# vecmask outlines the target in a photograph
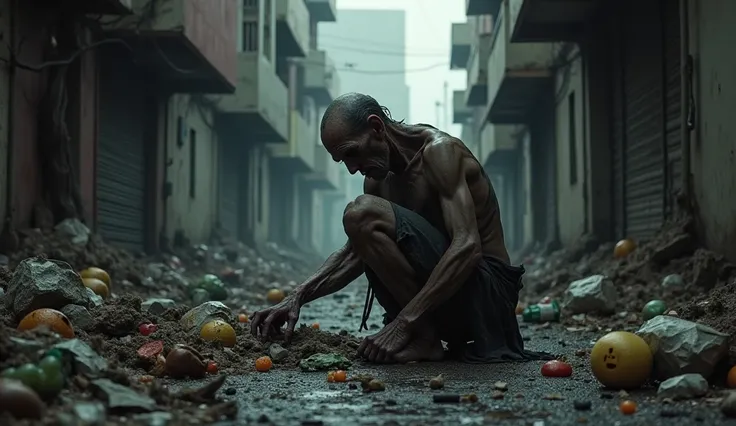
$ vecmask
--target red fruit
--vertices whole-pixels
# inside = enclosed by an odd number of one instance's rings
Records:
[[[163,352],[164,347],[164,343],[160,340],[155,340],[157,341],[152,341],[145,344],[140,347],[137,352],[138,356],[144,359],[154,359]]]
[[[217,374],[218,370],[218,366],[215,362],[211,361],[209,361],[206,368],[207,373],[212,374]]]
[[[154,324],[149,323],[147,324],[141,324],[139,327],[139,331],[143,336],[147,336],[151,334],[157,330],[157,326]]]
[[[568,377],[572,375],[572,367],[568,364],[562,361],[557,360],[549,361],[542,366],[541,373],[543,376],[550,377]]]

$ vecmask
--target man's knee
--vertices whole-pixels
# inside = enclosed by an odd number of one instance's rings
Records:
[[[392,219],[387,214],[387,210],[390,210],[390,206],[386,200],[370,195],[363,194],[358,197],[347,205],[343,215],[343,225],[348,238],[355,240],[364,237],[381,228],[385,225],[386,221]]]

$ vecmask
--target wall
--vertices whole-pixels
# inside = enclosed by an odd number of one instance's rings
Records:
[[[248,149],[246,166],[243,172],[247,174],[246,187],[241,189],[241,208],[244,212],[245,227],[248,239],[257,244],[264,244],[269,238],[270,190],[270,169],[269,156],[264,146],[251,144]]]
[[[708,247],[724,254],[732,260],[736,260],[736,191],[736,122],[733,117],[736,110],[736,57],[727,53],[732,51],[733,41],[736,37],[736,28],[733,24],[733,18],[736,14],[736,2],[725,0],[690,0],[691,52],[694,57],[694,77],[696,109],[696,128],[692,135],[692,168],[694,193],[700,229]]]
[[[584,190],[585,172],[583,158],[585,138],[583,117],[584,109],[582,60],[578,57],[569,66],[558,71],[555,77],[556,115],[557,166],[558,226],[560,241],[563,245],[569,245],[573,243],[585,232],[586,208],[584,198]],[[573,130],[575,141],[576,166],[575,171],[577,178],[575,183],[571,183],[571,139]],[[570,129],[570,95],[574,96],[574,129]],[[571,52],[570,58],[575,56],[578,52]]]
[[[214,121],[213,111],[205,106],[200,106],[187,95],[174,95],[169,99],[167,122],[167,147],[168,161],[171,163],[167,169],[167,179],[172,185],[172,194],[167,200],[166,215],[168,238],[172,238],[177,229],[182,229],[187,237],[193,242],[206,242],[210,237],[217,215],[217,196],[218,180],[217,173],[218,145],[216,135],[212,128]],[[192,171],[190,165],[190,130],[196,131],[196,160],[194,190],[194,197],[190,197],[190,175]],[[177,117],[183,117],[185,133],[182,147],[177,140]]]
[[[7,201],[7,184],[9,178],[7,166],[10,164],[10,160],[8,150],[8,121],[10,112],[9,97],[10,86],[8,68],[4,66],[0,68],[0,231],[4,226],[4,220],[6,213]],[[2,0],[0,3],[0,31],[5,34],[9,34],[9,28],[10,24],[8,11],[10,0]],[[0,47],[0,57],[8,58],[8,49],[4,43]]]

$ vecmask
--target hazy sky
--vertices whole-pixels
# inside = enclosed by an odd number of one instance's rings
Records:
[[[466,74],[464,70],[450,71],[449,66],[450,52],[451,22],[465,22],[464,0],[337,0],[337,7],[341,9],[400,9],[406,11],[406,55],[407,83],[410,89],[410,107],[411,121],[434,124],[438,127],[444,127],[444,118],[437,122],[437,109],[435,105],[437,101],[444,102],[443,85],[448,82],[448,102],[446,122],[451,125],[447,131],[455,136],[460,136],[460,125],[452,125],[452,90],[464,89],[466,85]],[[376,22],[376,31],[380,31],[381,22]],[[375,50],[385,46],[375,46]],[[365,45],[366,50],[372,48]]]

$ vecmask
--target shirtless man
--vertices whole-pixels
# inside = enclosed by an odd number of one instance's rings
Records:
[[[277,334],[286,323],[285,338],[289,341],[304,304],[336,292],[365,273],[370,283],[361,328],[365,325],[374,296],[385,309],[384,329],[364,339],[358,350],[359,355],[372,362],[438,361],[446,356],[441,341],[447,342],[449,356],[468,362],[492,362],[549,358],[545,355],[524,350],[515,313],[524,268],[511,266],[505,244],[495,192],[482,167],[461,141],[428,125],[409,125],[391,119],[390,114],[370,96],[350,92],[335,99],[325,112],[321,125],[321,139],[335,161],[344,163],[352,175],[358,172],[365,176],[364,194],[348,204],[343,214],[343,225],[348,238],[346,245],[330,256],[321,268],[279,304],[254,314],[251,332],[264,338]]]

